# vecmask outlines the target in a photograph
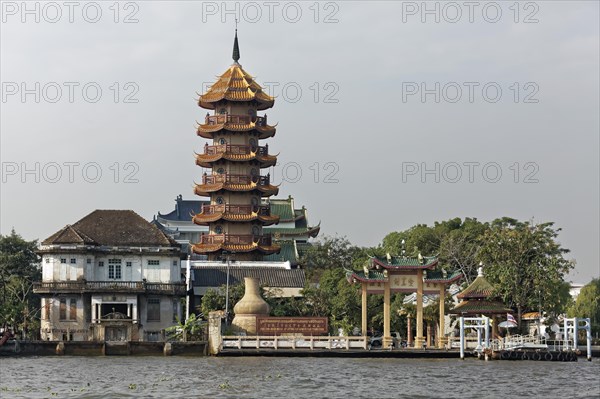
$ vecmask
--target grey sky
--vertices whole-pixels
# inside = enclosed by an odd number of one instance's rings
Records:
[[[458,216],[489,220],[502,216],[555,222],[562,230],[560,240],[578,262],[571,279],[582,283],[599,276],[599,7],[596,1],[544,1],[521,3],[516,9],[513,2],[476,2],[472,11],[462,3],[427,2],[429,10],[439,9],[439,23],[422,9],[422,2],[356,2],[238,3],[241,64],[277,97],[274,109],[268,110],[269,122],[279,122],[277,136],[267,142],[274,153],[280,152],[279,165],[271,172],[276,181],[296,179],[298,167],[302,174],[296,183],[283,182],[279,196],[294,195],[298,205],[307,205],[312,223],[322,222],[322,234],[342,234],[358,245],[376,245],[388,232]],[[199,180],[202,170],[194,164],[193,151],[199,151],[205,141],[195,135],[195,123],[207,113],[195,104],[196,94],[231,64],[234,18],[219,2],[119,2],[118,24],[112,3],[77,2],[69,23],[69,9],[58,1],[58,8],[43,3],[27,2],[33,14],[24,13],[20,2],[2,2],[1,53],[1,156],[2,160],[1,233],[6,234],[13,227],[27,239],[44,238],[95,209],[132,209],[147,218],[172,209],[177,193],[193,199],[192,182]],[[422,100],[420,91],[422,84],[432,92]],[[97,23],[87,22],[96,19],[96,3],[103,12]],[[98,101],[93,103],[97,86],[103,91]],[[73,162],[73,182],[69,182],[69,162]],[[124,183],[129,172],[138,183]],[[62,87],[62,97],[56,101],[56,86]],[[23,83],[32,92],[22,98]],[[423,166],[435,172],[421,176]],[[73,103],[69,99],[69,84],[73,89]],[[138,23],[122,23],[127,16]],[[23,175],[23,166],[34,171]],[[494,182],[498,169],[503,175]]]

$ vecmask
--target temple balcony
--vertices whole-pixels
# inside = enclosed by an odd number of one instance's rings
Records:
[[[255,213],[262,216],[270,216],[270,207],[267,205],[245,205],[223,204],[217,204],[213,205],[202,205],[202,213],[206,215],[211,215],[221,213],[225,213],[239,215],[251,215]]]
[[[41,294],[68,293],[142,293],[153,294],[176,295],[185,295],[186,290],[185,283],[158,283],[142,281],[92,281],[81,280],[77,281],[41,282],[35,282],[33,286],[34,293]]]
[[[202,235],[199,244],[212,245],[216,244],[235,245],[246,245],[257,244],[261,246],[272,246],[272,238],[270,234],[260,235],[246,235],[224,234],[209,234],[207,235]]]
[[[268,146],[261,146],[239,145],[224,144],[220,145],[210,145],[206,144],[204,148],[204,155],[218,155],[222,154],[235,155],[248,155],[255,152],[257,153],[255,154],[264,156],[268,155]]]
[[[234,222],[250,222],[256,220],[260,220],[265,227],[279,222],[279,215],[271,215],[270,206],[266,205],[245,205],[223,204],[215,204],[213,205],[203,205],[201,213],[194,215],[193,222],[200,225],[208,225],[219,220],[224,220]]]
[[[256,126],[267,126],[267,116],[260,116],[238,115],[234,115],[224,114],[222,115],[207,115],[205,119],[205,125],[220,125],[228,123],[231,124],[246,124],[255,123]]]
[[[248,185],[254,183],[260,186],[270,186],[270,176],[248,175],[232,174],[224,173],[222,174],[203,175],[202,184],[208,185],[213,184],[233,184]]]

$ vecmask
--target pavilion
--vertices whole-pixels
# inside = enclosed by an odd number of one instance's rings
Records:
[[[439,326],[440,332],[444,332],[444,301],[446,286],[460,279],[462,274],[458,272],[449,273],[444,270],[435,270],[439,260],[435,256],[425,257],[420,255],[416,258],[404,256],[393,257],[388,255],[386,258],[372,257],[362,271],[347,270],[347,278],[350,283],[360,283],[362,296],[362,319],[361,327],[362,335],[366,334],[367,328],[367,294],[383,294],[384,298],[383,310],[384,314],[384,346],[389,346],[392,341],[390,329],[390,294],[399,292],[408,293],[416,292],[416,324],[415,348],[420,348],[424,342],[423,329],[423,294],[437,294],[441,296],[439,312]],[[443,333],[439,333],[438,347],[443,348],[444,344]]]
[[[498,315],[504,315],[508,313],[512,313],[511,309],[505,307],[505,305],[494,296],[494,288],[483,275],[483,267],[480,266],[478,270],[478,276],[471,284],[460,293],[456,297],[462,301],[451,310],[450,314],[461,316],[467,316],[472,317],[480,315],[487,316],[492,318],[492,337],[498,336],[498,323],[497,321]]]

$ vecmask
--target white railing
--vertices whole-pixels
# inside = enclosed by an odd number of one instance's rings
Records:
[[[229,348],[242,349],[290,349],[294,350],[299,349],[311,350],[318,349],[327,349],[331,350],[340,349],[344,350],[357,349],[368,349],[368,337],[325,336],[315,336],[311,337],[305,336],[300,337],[290,336],[222,336],[221,349]]]

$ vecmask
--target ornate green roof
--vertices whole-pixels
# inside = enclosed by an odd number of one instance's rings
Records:
[[[264,261],[289,261],[293,265],[298,264],[298,254],[295,241],[292,240],[288,241],[278,241],[277,243],[282,248],[278,254],[271,254],[263,257]]]
[[[456,296],[460,299],[465,299],[484,298],[491,299],[493,294],[494,289],[492,285],[487,281],[481,272],[480,273],[477,278],[466,288],[459,294]]]
[[[434,270],[436,271],[427,271],[426,277],[424,279],[425,282],[442,282],[446,283],[453,282],[459,280],[462,276],[462,272],[458,271],[455,271],[451,273],[447,273],[444,276],[444,272],[440,270],[440,271]]]
[[[372,257],[371,260],[374,267],[380,266],[387,269],[403,268],[412,269],[426,269],[433,268],[438,262],[437,256],[431,256],[429,257],[414,258],[410,257],[394,257],[386,258]]]
[[[280,221],[290,221],[295,219],[295,212],[294,212],[292,199],[291,197],[287,199],[270,199],[269,202],[270,206],[271,214],[280,216]]]
[[[383,272],[373,271],[375,270],[370,270],[367,276],[364,271],[359,272],[351,270],[346,270],[346,276],[349,282],[354,282],[353,279],[360,281],[366,281],[383,282],[387,281],[387,277],[385,276]]]

